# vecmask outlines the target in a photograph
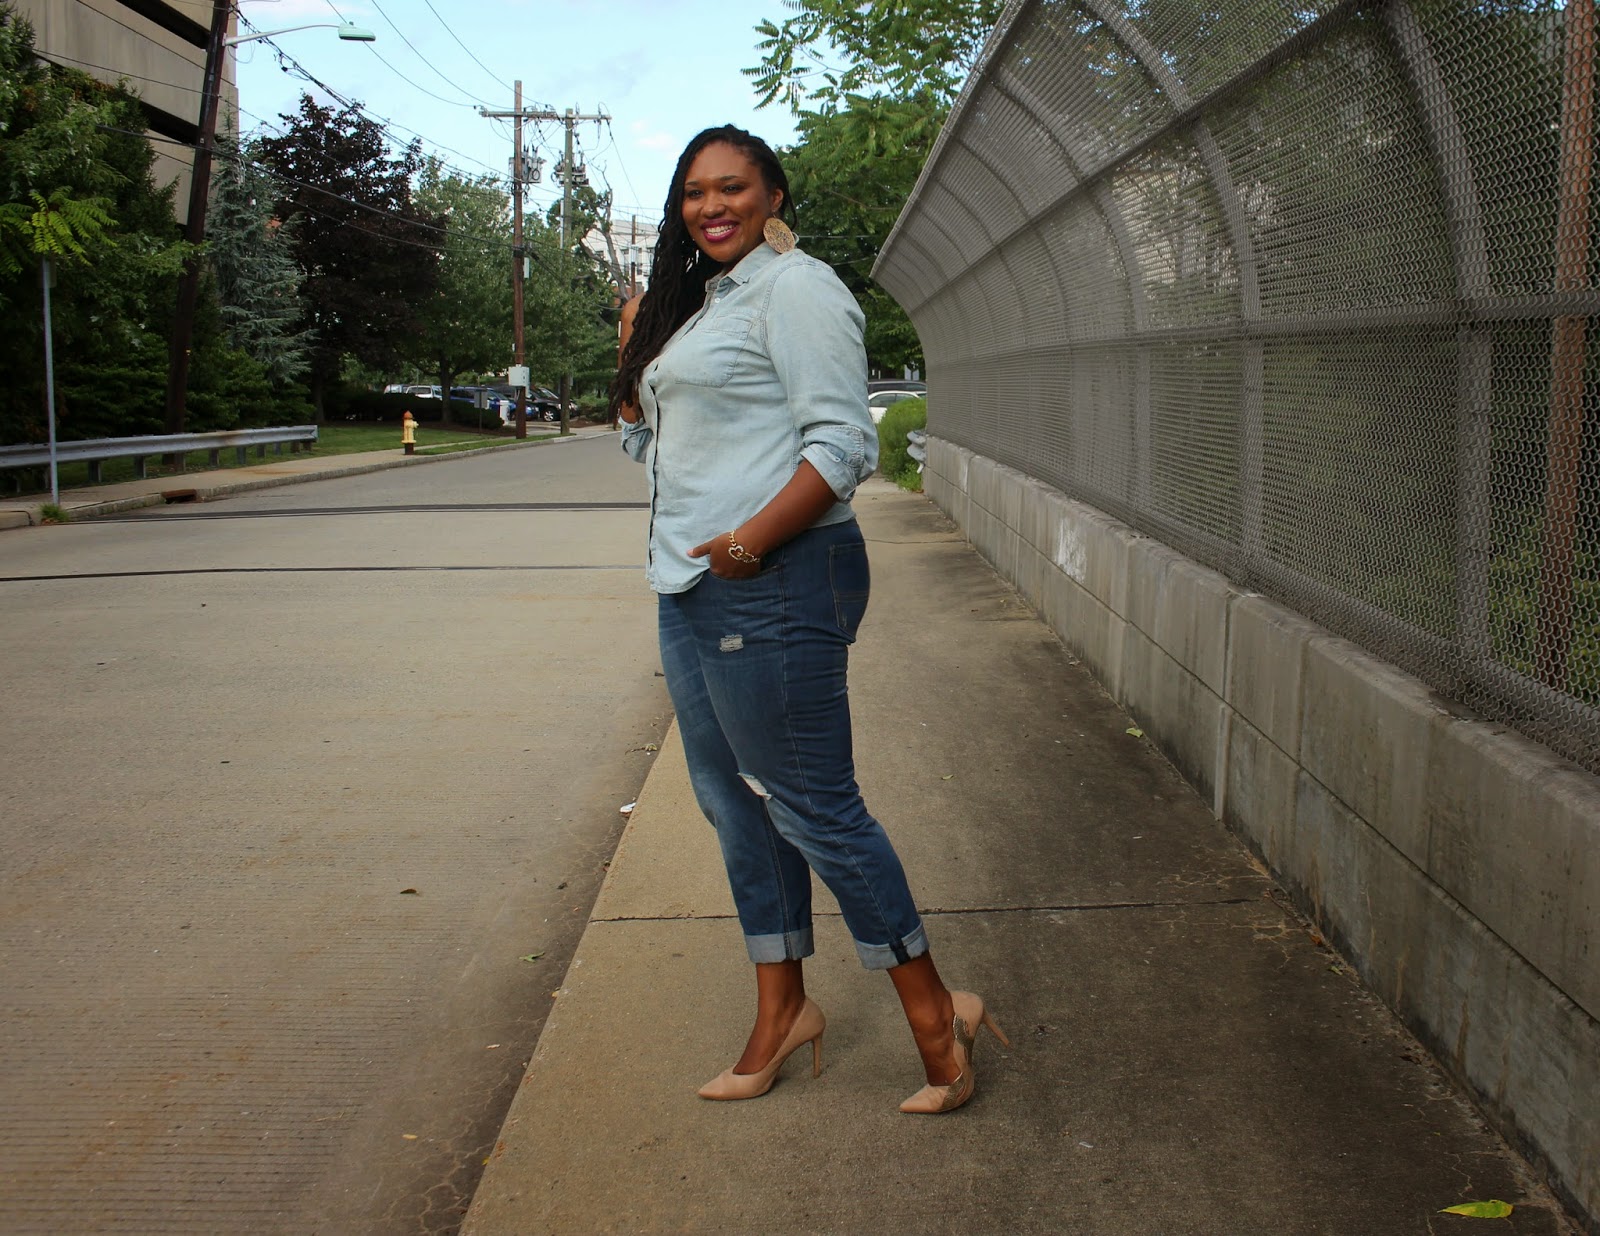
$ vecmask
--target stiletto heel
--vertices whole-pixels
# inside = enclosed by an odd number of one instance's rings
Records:
[[[742,1074],[727,1069],[696,1092],[704,1099],[723,1101],[749,1099],[765,1094],[772,1086],[784,1062],[803,1045],[809,1042],[813,1050],[813,1077],[820,1076],[821,1058],[821,1041],[826,1025],[825,1017],[816,1004],[808,998],[784,1040],[765,1067],[756,1073]]]
[[[950,993],[957,1020],[964,1024],[964,1033],[958,1032],[970,1056],[974,1048],[976,1035],[980,1026],[987,1028],[1004,1046],[1011,1047],[1010,1041],[986,1008],[982,998],[971,992],[958,991]]]
[[[952,1029],[955,1037],[955,1052],[959,1069],[957,1079],[946,1085],[928,1085],[899,1105],[902,1112],[913,1114],[936,1114],[954,1110],[967,1102],[975,1091],[975,1077],[971,1063],[976,1034],[980,1026],[985,1027],[1006,1046],[1010,1046],[1009,1040],[986,1009],[981,998],[971,992],[950,992],[954,1013]]]

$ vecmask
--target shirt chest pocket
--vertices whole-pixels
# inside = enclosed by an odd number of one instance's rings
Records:
[[[696,324],[663,358],[662,368],[671,379],[698,386],[724,387],[737,371],[746,352],[755,323],[754,315],[730,313],[709,317]]]

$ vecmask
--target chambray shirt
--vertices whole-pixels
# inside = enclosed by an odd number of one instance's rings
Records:
[[[843,522],[855,517],[849,503],[857,486],[877,466],[877,435],[867,407],[864,318],[852,295],[828,266],[796,249],[781,255],[762,243],[733,268],[708,280],[705,303],[670,339],[642,375],[639,392],[640,422],[622,422],[622,448],[648,470],[651,500],[647,579],[657,593],[689,590],[708,567],[708,558],[690,559],[687,551],[738,526],[765,506],[792,477],[803,459],[811,462],[839,499],[813,526]]]

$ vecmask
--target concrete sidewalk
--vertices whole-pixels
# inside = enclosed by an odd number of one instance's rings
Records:
[[[272,455],[242,466],[61,490],[60,505],[72,519],[83,519],[176,501],[208,501],[258,489],[472,457],[488,451],[521,449],[537,443],[533,441],[486,439],[483,448],[439,454],[406,456],[399,447],[383,451],[334,455],[296,454]],[[41,523],[41,508],[50,500],[48,493],[0,499],[0,530],[29,527]],[[609,427],[575,429],[567,436],[540,439],[547,444],[612,433]]]
[[[873,554],[876,594],[852,663],[857,762],[867,799],[901,849],[947,982],[981,992],[1014,1046],[980,1037],[975,1100],[946,1117],[905,1117],[896,1105],[923,1082],[888,980],[860,970],[831,900],[819,889],[818,953],[808,968],[809,990],[830,1018],[818,1081],[799,1052],[768,1096],[746,1103],[704,1103],[694,1090],[738,1055],[753,1007],[753,986],[712,833],[694,806],[674,729],[650,774],[463,1229],[472,1236],[607,1232],[860,1233],[1372,1234],[1474,1232],[1476,1220],[1437,1213],[1459,1202],[1499,1198],[1517,1206],[1500,1231],[1559,1234],[1576,1230],[1385,1011],[1292,911],[1260,867],[930,502],[873,480],[856,502]]]

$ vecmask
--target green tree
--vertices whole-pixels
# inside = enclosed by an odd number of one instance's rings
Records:
[[[173,220],[170,188],[158,191],[151,180],[152,154],[141,109],[131,94],[70,70],[44,65],[33,55],[33,29],[8,6],[0,5],[0,230],[0,305],[8,326],[0,335],[0,368],[9,378],[0,391],[0,441],[39,441],[44,438],[45,397],[38,257],[50,254],[64,265],[52,298],[59,431],[67,438],[160,430],[166,364],[165,336],[172,306],[172,284],[186,253]]]
[[[352,105],[335,112],[303,94],[298,113],[283,116],[285,133],[260,140],[261,158],[278,180],[276,216],[294,225],[291,245],[302,275],[303,325],[313,332],[310,391],[320,421],[327,389],[338,380],[342,359],[348,355],[367,365],[391,367],[417,351],[424,307],[437,288],[444,223],[413,202],[412,183],[422,166],[418,142],[392,153],[381,128]]]
[[[497,369],[509,358],[512,335],[511,271],[512,235],[509,199],[492,179],[467,179],[447,171],[432,158],[423,167],[416,194],[417,206],[426,213],[445,220],[444,251],[439,262],[437,291],[419,307],[420,329],[419,357],[426,361],[442,390],[448,391],[461,373]],[[444,416],[448,420],[452,409],[445,400]]]
[[[868,362],[876,372],[921,365],[921,352],[914,328],[896,303],[870,280],[870,268],[920,173],[949,108],[1003,7],[1003,0],[877,0],[867,6],[851,0],[792,0],[793,15],[779,24],[767,20],[757,26],[761,64],[747,69],[763,106],[781,100],[798,117],[799,141],[785,153],[804,247],[833,266],[855,294],[866,316]]]
[[[830,264],[855,295],[866,317],[866,351],[874,372],[895,372],[922,365],[922,351],[914,328],[899,305],[871,279],[871,268],[920,171],[944,114],[923,95],[907,101],[887,96],[850,96],[842,110],[806,112],[799,118],[800,139],[784,156],[797,211],[801,241],[806,250]]]
[[[534,221],[524,230],[532,275],[525,285],[526,354],[536,380],[556,384],[569,373],[578,381],[574,393],[591,389],[607,381],[615,367],[616,329],[603,316],[615,304],[616,290],[608,272],[580,243],[593,221],[579,218],[575,224],[569,219],[570,246],[563,250],[556,225]]]
[[[948,110],[1005,5],[1002,0],[875,0],[867,5],[855,0],[785,0],[795,13],[780,25],[765,20],[757,26],[761,64],[743,71],[753,79],[763,106],[780,99],[798,115],[827,106],[838,106],[848,94],[889,94],[903,99],[926,93]]]

